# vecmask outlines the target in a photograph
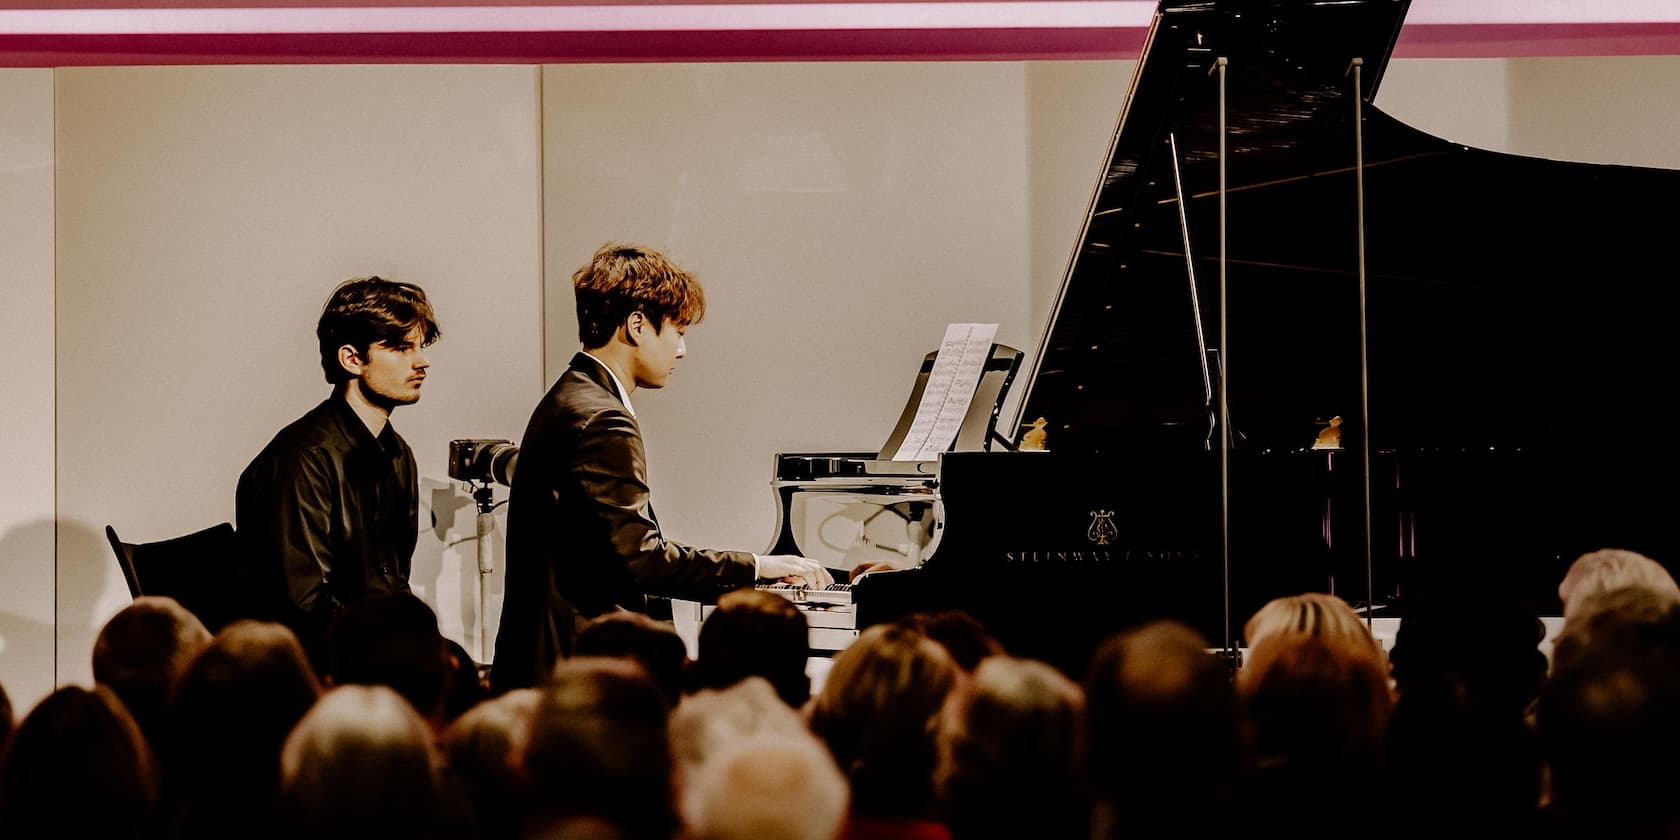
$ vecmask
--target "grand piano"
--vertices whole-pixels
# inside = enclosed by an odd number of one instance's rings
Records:
[[[837,593],[790,593],[837,648],[857,629],[926,609],[963,608],[984,622],[1014,653],[1046,659],[1074,673],[1106,634],[1154,617],[1184,619],[1220,645],[1238,646],[1241,623],[1268,598],[1310,590],[1333,592],[1376,615],[1403,616],[1409,596],[1434,587],[1467,586],[1514,597],[1542,614],[1557,614],[1555,584],[1580,552],[1615,545],[1671,562],[1680,533],[1670,526],[1675,460],[1658,411],[1671,357],[1668,285],[1679,273],[1659,243],[1674,240],[1680,173],[1526,158],[1466,147],[1410,128],[1371,105],[1407,10],[1407,0],[1164,0],[1159,5],[1042,344],[1021,377],[1000,351],[989,384],[1025,388],[1018,416],[996,424],[1000,391],[976,395],[985,433],[961,435],[936,462],[893,462],[882,452],[778,455],[775,482],[781,519],[771,552],[799,551],[841,567],[886,556],[898,560]],[[1018,451],[1022,430],[1042,417],[1043,451]],[[1339,447],[1319,437],[1338,417]]]

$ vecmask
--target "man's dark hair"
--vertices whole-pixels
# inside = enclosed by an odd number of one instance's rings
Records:
[[[329,635],[329,674],[334,685],[362,684],[388,686],[406,699],[424,719],[435,720],[442,712],[440,705],[448,682],[445,646],[432,608],[410,593],[375,593],[351,605],[333,621]]]
[[[658,332],[668,320],[681,327],[700,323],[705,311],[704,294],[697,279],[658,252],[640,246],[609,242],[599,249],[588,264],[578,269],[573,275],[580,340],[585,348],[598,348],[606,345],[620,325],[635,312],[642,312]]]
[[[345,281],[336,288],[324,306],[316,329],[323,371],[329,384],[340,385],[351,378],[338,359],[339,348],[346,345],[353,347],[365,359],[371,346],[381,343],[393,346],[403,343],[411,331],[419,327],[422,334],[421,346],[430,346],[442,334],[425,293],[419,286],[372,276]]]
[[[690,688],[694,690],[727,688],[750,676],[764,677],[784,702],[798,709],[810,698],[810,680],[805,671],[809,654],[809,633],[807,619],[788,599],[773,593],[751,589],[742,589],[722,595],[716,608],[701,626],[698,637],[698,658],[691,670]]]
[[[686,646],[673,627],[638,612],[610,613],[591,623],[580,632],[575,642],[573,655],[632,659],[642,666],[659,687],[667,702],[674,706],[680,698],[683,670],[687,661]]]

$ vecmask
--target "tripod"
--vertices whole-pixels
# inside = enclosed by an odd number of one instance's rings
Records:
[[[478,657],[480,663],[489,663],[490,657],[487,640],[488,577],[494,570],[494,561],[490,538],[495,529],[494,509],[501,503],[493,503],[493,485],[487,483],[480,485],[469,481],[476,509],[477,563],[479,576],[478,595]]]

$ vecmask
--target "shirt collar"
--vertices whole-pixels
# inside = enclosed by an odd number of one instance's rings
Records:
[[[379,435],[374,436],[343,395],[336,395],[329,400],[335,404],[339,421],[345,433],[350,439],[354,448],[370,447],[388,456],[395,457],[400,451],[396,443],[397,436],[389,417]]]
[[[582,351],[583,355],[587,356],[601,366],[608,374],[615,387],[619,398],[632,418],[636,416],[627,391],[610,366],[587,351]]]

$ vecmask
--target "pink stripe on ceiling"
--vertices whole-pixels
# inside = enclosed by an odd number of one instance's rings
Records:
[[[11,0],[0,0],[0,66],[268,63],[495,63],[653,61],[1130,59],[1137,57],[1153,12],[1153,0],[1011,0],[1007,2],[723,2],[719,0],[598,0],[588,5],[507,4],[494,0],[384,0],[257,0],[238,8],[194,6],[200,0],[99,0],[51,9],[18,9]],[[1571,0],[1415,0],[1394,54],[1404,57],[1473,57],[1680,54],[1680,1],[1650,0],[1586,3]]]
[[[1148,27],[1156,6],[1148,0],[1016,0],[1012,2],[855,2],[461,7],[137,9],[107,10],[65,9],[0,10],[0,33],[24,35],[115,35],[404,33],[783,30]]]

